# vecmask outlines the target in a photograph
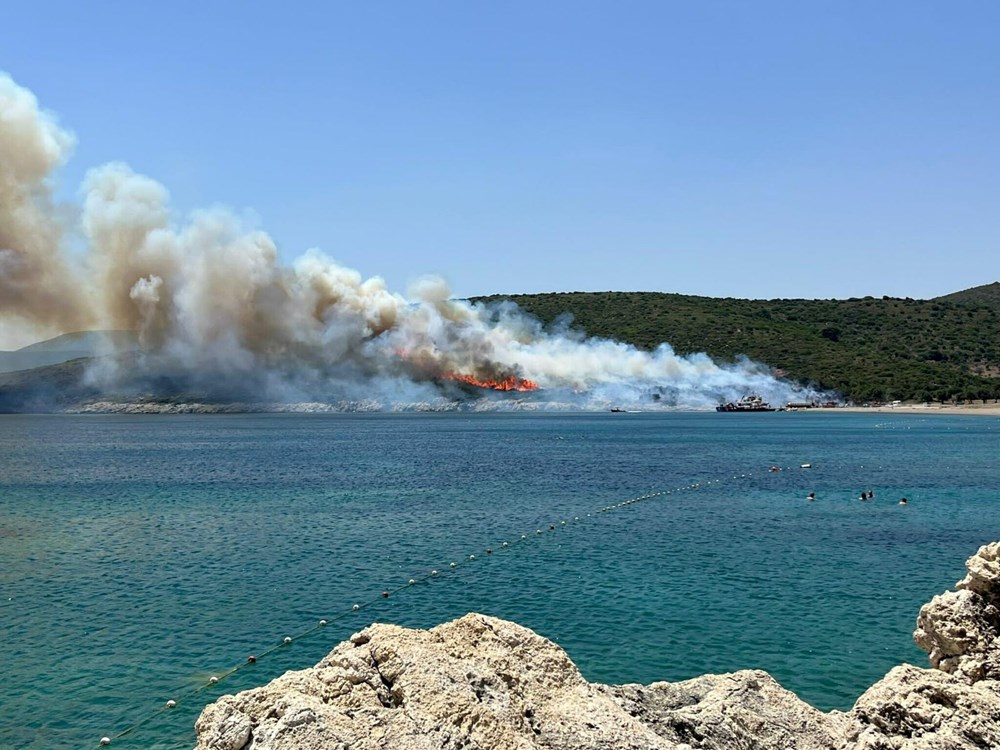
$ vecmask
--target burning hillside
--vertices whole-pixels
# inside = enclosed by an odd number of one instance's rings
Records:
[[[539,390],[538,383],[511,375],[500,379],[479,379],[472,375],[453,373],[448,373],[443,376],[444,380],[452,381],[483,389],[507,392],[530,392]]]
[[[382,405],[431,402],[456,397],[450,382],[477,389],[461,398],[481,398],[494,392],[525,393],[543,390],[564,405],[600,408],[608,404],[652,403],[651,388],[666,388],[677,395],[671,405],[703,408],[752,390],[773,401],[790,400],[794,389],[752,362],[720,367],[704,355],[678,357],[667,344],[650,353],[621,343],[548,330],[510,303],[487,306],[453,300],[444,281],[428,278],[412,286],[407,297],[390,291],[380,277],[366,279],[315,249],[284,265],[272,237],[225,209],[200,210],[178,224],[170,207],[166,187],[118,162],[88,172],[78,213],[57,207],[52,178],[68,157],[74,140],[27,90],[0,73],[0,332],[23,340],[97,328],[137,332],[142,351],[124,366],[114,357],[97,359],[83,376],[87,387],[105,392],[142,392],[181,382],[188,391],[281,401],[373,400]]]

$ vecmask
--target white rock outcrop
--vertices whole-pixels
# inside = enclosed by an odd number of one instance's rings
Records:
[[[914,637],[917,644],[928,653],[933,667],[955,675],[970,683],[985,679],[1000,680],[1000,548],[1000,542],[980,548],[978,553],[966,562],[968,575],[956,584],[956,589],[937,596],[921,608]]]
[[[915,637],[938,669],[898,666],[861,696],[852,711],[823,713],[806,704],[764,672],[750,670],[671,683],[612,686],[588,684],[562,649],[524,626],[473,613],[426,631],[376,623],[338,646],[314,668],[287,673],[263,687],[222,698],[205,708],[197,722],[198,750],[652,750],[703,748],[716,750],[1000,750],[1000,542],[985,546],[967,563],[969,575],[952,591],[922,607]]]

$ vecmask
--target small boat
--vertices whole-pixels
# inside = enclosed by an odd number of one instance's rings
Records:
[[[762,397],[756,394],[750,394],[741,398],[735,402],[729,402],[721,404],[716,407],[716,411],[721,412],[772,412],[777,410],[763,400]]]
[[[626,413],[626,410],[623,409],[618,407],[614,407],[610,409],[611,414],[612,413]]]

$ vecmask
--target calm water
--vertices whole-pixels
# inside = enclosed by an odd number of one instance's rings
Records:
[[[909,638],[919,605],[963,576],[963,561],[983,543],[1000,538],[1000,419],[985,417],[713,413],[709,414],[465,415],[270,415],[155,417],[0,416],[0,748],[91,748],[216,674],[361,601],[373,604],[277,651],[114,743],[122,747],[191,748],[194,721],[202,705],[216,696],[262,683],[289,668],[309,667],[338,642],[376,619],[425,628],[473,610],[514,619],[561,643],[591,681],[644,682],[752,667],[762,668],[820,708],[848,708],[866,687],[899,661],[927,664]],[[597,508],[651,491],[712,482],[587,518]],[[433,567],[445,572],[382,600],[379,593],[425,575]],[[855,498],[870,486],[877,495],[869,504]],[[771,474],[771,463],[795,468]]]

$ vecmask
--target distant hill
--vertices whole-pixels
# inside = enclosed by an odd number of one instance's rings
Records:
[[[988,306],[1000,307],[1000,282],[993,282],[993,283],[972,288],[936,298],[938,300],[961,303],[978,304]]]
[[[548,325],[570,314],[573,326],[592,336],[614,338],[647,350],[667,341],[680,355],[704,351],[718,361],[730,361],[742,354],[780,369],[791,379],[835,390],[854,400],[935,400],[1000,398],[1000,284],[992,284],[930,300],[867,297],[844,300],[751,300],[658,293],[559,293],[481,297],[475,301],[510,300]]]
[[[63,334],[59,336],[23,347],[17,352],[47,352],[86,351],[93,355],[106,353],[110,350],[129,350],[138,348],[138,335],[136,331],[120,330],[107,330],[103,331],[85,331]]]
[[[647,350],[668,342],[678,354],[705,352],[723,363],[744,356],[781,370],[790,379],[838,392],[856,401],[986,399],[1000,399],[1000,282],[928,300],[865,297],[845,300],[749,300],[660,293],[584,292],[480,297],[472,301],[510,300],[548,325],[565,326],[571,315],[571,327],[591,336],[621,340]],[[0,352],[0,386],[0,411],[45,411],[100,396],[82,377],[90,357],[114,353],[124,372],[131,372],[129,353],[139,348],[133,332],[106,331],[69,334],[13,352]],[[194,386],[182,379],[164,377],[118,384],[124,400],[148,391],[163,399],[183,398]],[[226,398],[226,394],[201,393],[200,399]],[[253,384],[242,397],[252,399]]]
[[[186,373],[171,376],[163,373],[148,374],[139,364],[144,353],[135,350],[99,357],[84,357],[28,370],[0,373],[0,413],[30,412],[34,413],[57,412],[78,404],[100,399],[127,402],[151,398],[159,402],[172,403],[187,403],[194,402],[223,403],[238,399],[252,400],[255,384],[250,378],[245,390],[235,392],[232,384],[227,384],[224,391],[213,390],[211,383],[195,390]],[[100,386],[87,376],[96,364],[116,369],[119,375],[113,386]]]
[[[136,350],[139,346],[136,331],[88,331],[65,334],[12,351],[0,351],[0,373],[24,370],[56,364],[82,358]]]
[[[91,358],[87,357],[35,368],[0,374],[0,413],[19,412],[49,412],[98,395],[95,389],[85,386],[83,375]]]

